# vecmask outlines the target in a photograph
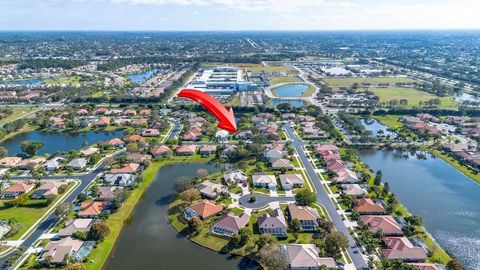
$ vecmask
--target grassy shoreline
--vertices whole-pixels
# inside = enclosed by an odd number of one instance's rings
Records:
[[[179,158],[175,157],[169,159],[153,162],[151,164],[142,174],[143,180],[135,190],[134,189],[129,197],[118,211],[110,215],[106,222],[112,232],[105,238],[103,242],[99,243],[91,253],[87,263],[85,263],[86,268],[91,270],[98,269],[102,269],[115,245],[116,241],[120,234],[125,223],[127,223],[138,202],[142,197],[144,192],[154,180],[158,170],[165,166],[183,162],[186,163],[198,163],[211,161],[211,158],[201,158],[193,156],[195,157],[183,157]]]

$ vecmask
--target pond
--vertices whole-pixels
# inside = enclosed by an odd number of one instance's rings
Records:
[[[298,83],[290,83],[292,84],[288,84],[277,87],[272,89],[273,93],[277,96],[282,97],[299,97],[303,95],[304,93],[308,91],[308,87],[310,87],[306,84]]]
[[[158,172],[155,179],[145,192],[143,197],[134,210],[133,217],[130,224],[124,227],[111,254],[104,268],[110,270],[134,270],[138,269],[147,270],[167,269],[184,270],[236,269],[247,270],[258,269],[257,264],[249,260],[235,258],[229,255],[221,254],[202,247],[192,242],[177,232],[171,225],[167,217],[169,203],[174,196],[172,189],[175,179],[182,176],[194,177],[198,169],[204,168],[213,171],[217,169],[212,165],[200,163],[198,164],[179,164],[162,167]]]
[[[154,68],[142,72],[130,74],[129,73],[128,78],[135,84],[142,84],[156,74],[159,70],[159,69]]]
[[[460,102],[469,101],[476,102],[480,102],[480,96],[475,95],[467,93],[462,93],[455,97],[455,101]]]
[[[388,127],[382,124],[376,120],[374,119],[362,119],[361,122],[364,127],[368,130],[372,132],[372,135],[377,136],[375,137],[385,136],[389,135],[391,139],[396,137],[396,133],[391,131],[388,131]]]
[[[273,106],[276,106],[283,103],[287,103],[293,106],[294,107],[301,107],[305,105],[305,102],[302,100],[288,100],[274,99],[270,101]]]
[[[473,181],[439,158],[434,158],[428,154],[424,161],[411,156],[405,157],[393,151],[379,150],[375,151],[360,151],[360,158],[374,170],[382,170],[383,179],[389,183],[391,191],[397,195],[400,202],[406,206],[409,211],[423,217],[427,231],[431,234],[442,247],[454,255],[469,269],[480,269],[480,257],[477,252],[480,248],[480,185]]]
[[[42,155],[47,153],[52,154],[56,152],[67,151],[79,149],[86,145],[90,145],[98,142],[105,141],[115,138],[121,138],[125,133],[121,130],[117,130],[115,131],[105,132],[99,131],[101,132],[92,131],[79,133],[61,132],[56,133],[41,131],[34,131],[25,133],[21,133],[1,143],[0,145],[6,147],[8,150],[9,155],[16,155],[22,153],[20,146],[22,142],[26,140],[39,141],[44,142],[44,147],[37,152],[37,154]]]

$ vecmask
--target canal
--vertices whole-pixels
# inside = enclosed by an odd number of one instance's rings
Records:
[[[382,170],[384,181],[389,183],[391,191],[397,195],[401,203],[405,205],[410,212],[423,217],[427,231],[431,234],[442,247],[454,255],[464,264],[467,269],[480,269],[480,257],[478,252],[480,248],[480,185],[468,178],[439,158],[435,158],[427,154],[426,159],[418,159],[413,156],[404,156],[393,151],[381,150],[360,151],[360,156],[363,162],[369,165],[374,171]]]
[[[1,143],[0,145],[6,147],[8,150],[9,155],[16,155],[22,153],[21,147],[20,146],[22,142],[26,140],[39,141],[44,143],[44,147],[37,152],[38,155],[48,154],[79,149],[86,145],[90,145],[95,143],[109,140],[113,138],[121,138],[125,133],[121,130],[115,130],[117,131],[101,132],[93,131],[77,133],[61,132],[56,132],[34,131],[25,133],[21,133]]]
[[[186,270],[195,269],[199,270],[222,269],[240,269],[244,270],[257,269],[257,264],[246,259],[241,259],[211,251],[195,244],[177,232],[170,224],[167,217],[169,203],[173,196],[172,188],[176,178],[184,176],[194,177],[198,169],[205,168],[211,171],[215,170],[214,165],[204,164],[179,164],[162,167],[158,172],[155,179],[145,192],[142,200],[137,204],[130,224],[124,227],[111,254],[104,268],[110,270],[158,270],[165,269]]]

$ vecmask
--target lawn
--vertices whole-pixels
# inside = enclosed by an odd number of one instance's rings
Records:
[[[60,77],[48,80],[47,80],[43,83],[46,85],[65,85],[76,84],[80,82],[81,78],[80,76],[71,76],[69,77]]]
[[[405,83],[414,82],[414,80],[407,77],[378,77],[374,78],[326,78],[322,80],[333,88],[345,87],[349,87],[355,83],[357,83],[361,85],[363,83],[368,83],[372,85],[375,85],[388,83],[392,85],[396,83]]]
[[[142,194],[155,178],[158,171],[161,167],[181,161],[186,162],[207,162],[211,160],[211,158],[201,158],[197,156],[193,156],[191,157],[186,157],[176,158],[154,162],[145,170],[142,174],[144,180],[140,184],[131,194],[129,197],[118,211],[110,215],[106,222],[111,231],[109,235],[105,238],[103,242],[99,243],[91,253],[88,258],[88,262],[85,264],[87,269],[101,269],[106,261],[124,225],[128,220],[133,210],[138,202],[142,197]]]
[[[8,240],[17,240],[49,210],[49,208],[63,195],[58,195],[53,202],[49,205],[45,205],[46,200],[42,199],[37,200],[29,199],[24,206],[20,206],[7,208],[3,207],[6,200],[0,200],[0,213],[1,219],[8,219],[15,218],[17,222],[24,226],[15,234],[8,238]],[[69,192],[72,187],[73,187],[74,182],[69,183],[69,189],[65,192]]]
[[[387,126],[394,129],[398,129],[403,127],[403,123],[402,123],[398,120],[403,116],[399,115],[386,115],[382,116],[373,116],[374,119]]]
[[[12,110],[12,114],[3,118],[0,119],[0,125],[2,125],[9,122],[14,120],[22,116],[32,112],[33,111],[37,109],[34,107],[26,107],[22,108],[16,107],[15,108],[11,108]]]
[[[404,99],[408,100],[407,108],[413,108],[414,106],[418,107],[420,101],[424,102],[433,99],[437,98],[441,100],[440,108],[453,109],[458,108],[458,103],[455,101],[453,96],[444,97],[440,97],[433,94],[411,88],[390,87],[386,88],[369,88],[368,90],[373,92],[377,96],[380,98],[380,102],[387,102],[391,100],[398,99],[396,100]]]

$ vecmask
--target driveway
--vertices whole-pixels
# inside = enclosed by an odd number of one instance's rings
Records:
[[[256,194],[251,194],[245,195],[240,197],[238,201],[239,205],[244,206],[242,207],[253,209],[257,209],[262,208],[273,202],[294,202],[296,198],[292,197],[285,197],[287,196],[279,197],[271,197],[267,195],[254,193]],[[256,201],[254,202],[249,202],[249,201],[251,197],[256,197]]]

